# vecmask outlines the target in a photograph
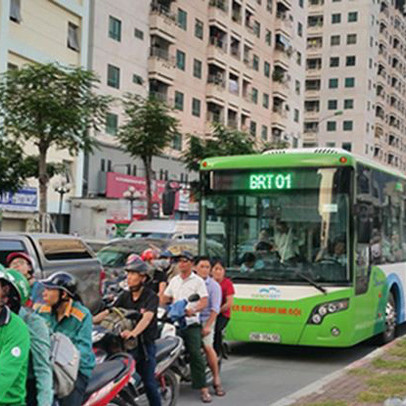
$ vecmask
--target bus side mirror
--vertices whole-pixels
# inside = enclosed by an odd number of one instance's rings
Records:
[[[358,243],[363,244],[369,244],[372,237],[372,218],[370,214],[370,206],[367,204],[359,203],[356,207],[356,219],[357,239]]]

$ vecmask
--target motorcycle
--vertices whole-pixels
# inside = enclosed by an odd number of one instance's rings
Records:
[[[158,382],[163,406],[174,406],[179,396],[179,382],[176,375],[171,368],[181,354],[183,346],[183,340],[179,337],[169,337],[156,340],[156,360],[157,364],[155,372],[156,379]],[[117,355],[126,351],[124,341],[120,335],[121,331],[107,329],[101,326],[94,326],[92,335],[94,352],[96,357],[96,363],[100,365],[113,358]],[[118,393],[116,397],[110,405],[129,406],[135,406],[140,404],[145,394],[145,390],[140,377],[135,371],[125,387]],[[141,314],[136,311],[128,311],[125,317],[136,322],[140,320]]]
[[[177,337],[179,333],[185,326],[185,316],[184,311],[188,305],[200,300],[200,296],[198,294],[194,294],[185,299],[176,302],[165,309],[161,307],[158,312],[158,328],[161,339],[166,339],[170,337]],[[171,368],[180,378],[184,382],[191,382],[191,375],[189,355],[184,346],[181,354]],[[207,384],[211,384],[213,380],[212,372],[206,360],[205,371]],[[223,356],[221,354],[218,358],[219,371],[221,368]],[[204,361],[207,358],[202,347],[202,354]]]
[[[95,366],[86,389],[83,406],[93,406],[120,405],[119,403],[115,403],[114,399],[127,385],[135,371],[135,363],[131,356],[126,354],[117,354],[108,360]]]

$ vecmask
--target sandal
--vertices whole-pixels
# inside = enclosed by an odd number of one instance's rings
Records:
[[[210,403],[212,402],[212,398],[210,394],[208,392],[206,393],[202,393],[201,396],[201,401],[204,403]]]
[[[226,393],[222,387],[221,384],[213,384],[214,392],[215,390],[215,395],[219,397],[222,397],[226,395]]]

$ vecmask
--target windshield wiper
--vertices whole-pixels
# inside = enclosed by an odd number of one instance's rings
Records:
[[[298,271],[297,271],[293,273],[298,276],[304,280],[324,294],[327,294],[327,290],[311,278],[302,273]]]

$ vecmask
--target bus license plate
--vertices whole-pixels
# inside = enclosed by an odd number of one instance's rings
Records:
[[[253,341],[265,342],[272,343],[280,343],[280,336],[279,334],[259,333],[251,333],[250,336],[250,340]]]

